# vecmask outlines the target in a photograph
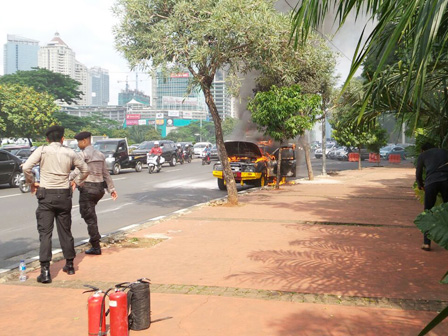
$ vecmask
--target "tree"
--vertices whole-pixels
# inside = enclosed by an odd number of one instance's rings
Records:
[[[289,18],[275,11],[272,1],[258,0],[223,0],[219,1],[209,0],[194,1],[190,0],[151,0],[118,0],[114,10],[120,21],[114,32],[117,47],[133,67],[141,66],[148,69],[150,61],[153,67],[167,67],[171,65],[178,65],[170,71],[183,71],[187,69],[192,76],[191,87],[199,87],[204,94],[206,103],[213,118],[217,145],[223,164],[223,171],[228,193],[228,201],[232,204],[237,204],[238,200],[236,185],[224,145],[221,121],[211,90],[216,72],[220,68],[229,72],[229,82],[237,84],[238,73],[244,73],[259,66],[260,62],[271,54],[270,45],[279,39],[285,27],[290,26]]]
[[[330,122],[333,128],[333,138],[341,145],[349,147],[354,147],[358,148],[359,155],[358,162],[358,168],[362,169],[361,160],[361,148],[366,147],[378,153],[380,148],[387,143],[386,136],[386,131],[379,126],[378,118],[378,114],[366,114],[359,120],[359,111],[362,99],[364,86],[360,80],[353,80],[348,87],[336,101]]]
[[[59,100],[68,104],[76,103],[75,99],[80,99],[82,92],[77,90],[81,83],[71,78],[67,75],[56,73],[44,68],[34,68],[33,70],[27,71],[18,71],[14,74],[10,74],[0,77],[0,84],[16,84],[31,87],[38,92],[46,92],[54,97],[55,100]]]
[[[31,138],[43,138],[45,130],[55,122],[53,115],[58,109],[52,96],[46,93],[38,93],[32,88],[18,85],[0,84],[0,137],[19,137],[28,138],[31,144]]]
[[[371,50],[377,47],[377,54],[380,60],[370,80],[371,84],[364,94],[360,112],[361,115],[367,106],[374,85],[385,65],[389,60],[397,45],[402,45],[409,50],[408,59],[409,69],[403,87],[404,93],[402,103],[413,103],[418,111],[425,92],[425,84],[426,78],[433,68],[439,66],[439,62],[443,61],[448,40],[448,34],[446,34],[448,23],[447,1],[442,0],[405,0],[381,1],[359,0],[348,1],[336,0],[302,0],[294,15],[294,22],[292,34],[296,46],[300,40],[305,42],[310,31],[319,27],[329,12],[337,8],[336,16],[340,27],[344,24],[347,17],[350,13],[355,12],[357,17],[363,13],[371,19],[376,19],[373,31],[363,43],[364,35],[360,37],[345,86],[346,86]]]
[[[280,143],[279,153],[277,165],[277,175],[275,188],[278,189],[281,175],[281,148],[283,143],[288,139],[292,139],[313,127],[317,116],[320,112],[320,96],[311,94],[302,94],[299,84],[288,87],[279,87],[273,86],[268,92],[258,92],[252,101],[250,101],[248,108],[252,113],[252,119],[264,133]]]
[[[155,129],[154,128],[153,126],[143,125],[137,125],[133,126],[129,126],[129,131],[128,132],[130,141],[134,143],[140,143],[144,141],[155,140],[161,139],[161,135],[159,131]]]

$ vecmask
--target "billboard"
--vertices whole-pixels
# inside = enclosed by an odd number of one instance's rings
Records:
[[[170,76],[172,78],[189,78],[189,73],[187,72],[185,73],[171,73]]]
[[[138,125],[146,125],[146,119],[141,119],[139,120],[138,121]]]
[[[139,125],[139,120],[133,119],[129,119],[127,120],[126,121],[126,125],[128,126]]]
[[[139,114],[126,114],[126,119],[129,120],[137,120],[141,118],[141,115]]]
[[[192,119],[192,112],[188,111],[183,111],[183,119]]]
[[[169,105],[178,105],[197,106],[198,104],[198,100],[197,98],[185,97],[167,96],[163,96],[162,99],[162,104]]]
[[[156,120],[156,125],[164,125],[164,120],[162,119],[160,120]]]
[[[170,111],[172,110],[168,111],[168,117],[178,117],[180,116],[180,112],[178,111]]]
[[[164,117],[164,113],[156,113],[156,119],[163,119]]]

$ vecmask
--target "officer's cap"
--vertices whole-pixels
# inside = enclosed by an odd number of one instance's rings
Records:
[[[46,132],[45,134],[47,137],[50,133],[55,132],[61,133],[63,136],[64,132],[64,129],[65,131],[64,127],[58,125],[54,125],[54,126],[49,127]]]
[[[91,133],[86,131],[82,132],[81,132],[75,135],[74,138],[77,140],[81,140],[91,137]]]

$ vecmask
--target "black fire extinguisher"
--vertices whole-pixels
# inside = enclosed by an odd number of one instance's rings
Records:
[[[129,285],[128,300],[130,304],[129,325],[130,330],[141,330],[148,329],[151,323],[150,296],[150,280],[146,278],[142,278],[134,282]]]

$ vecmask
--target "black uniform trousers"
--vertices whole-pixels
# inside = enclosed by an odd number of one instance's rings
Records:
[[[70,189],[49,189],[39,188],[37,192],[38,202],[38,207],[36,211],[37,225],[39,235],[40,245],[39,259],[41,263],[48,266],[52,258],[52,236],[54,225],[56,219],[56,226],[61,247],[65,259],[74,259],[76,254],[74,246],[74,240],[71,231],[71,223],[72,196]]]
[[[448,202],[448,180],[442,181],[432,183],[428,185],[425,185],[424,208],[426,210],[432,209],[437,201],[437,197],[440,191],[444,203]],[[424,244],[430,244],[431,242],[426,233],[424,235]]]
[[[105,194],[104,187],[102,182],[98,183],[89,182],[85,182],[82,187],[79,187],[80,195],[79,199],[80,211],[81,216],[87,224],[88,233],[90,237],[89,241],[94,248],[99,248],[100,246],[99,241],[100,243],[101,236],[98,229],[97,217],[95,207]]]

